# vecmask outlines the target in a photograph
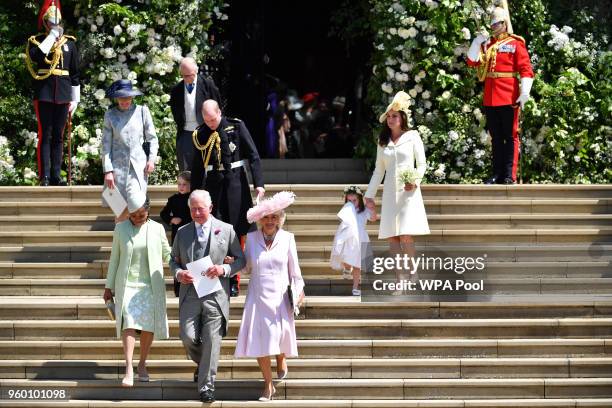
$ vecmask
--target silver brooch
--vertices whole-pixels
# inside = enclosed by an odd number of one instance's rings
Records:
[[[236,146],[233,142],[230,142],[229,145],[230,150],[233,154],[234,150],[235,152]]]

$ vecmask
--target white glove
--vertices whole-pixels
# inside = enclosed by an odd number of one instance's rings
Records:
[[[50,32],[51,32],[59,39],[63,35],[64,31],[63,27],[60,25],[51,25],[50,28]]]
[[[520,94],[515,103],[520,105],[521,109],[524,108],[524,105],[529,98],[530,90],[531,90],[534,79],[529,77],[522,77],[521,80],[520,90]]]
[[[72,114],[76,109],[80,100],[80,85],[76,85],[78,86],[72,86],[71,93],[71,100],[69,108],[69,113]]]
[[[479,60],[480,52],[481,45],[485,43],[488,39],[488,37],[487,37],[482,34],[478,34],[474,39],[467,53],[467,55],[470,60],[475,62]]]
[[[39,49],[43,52],[44,55],[47,55],[50,51],[53,45],[58,38],[60,38],[59,31],[55,29],[52,29],[44,40],[38,45]]]
[[[474,38],[474,42],[478,42],[479,46],[481,44],[484,44],[489,39],[489,35],[487,33],[483,33],[481,32]]]

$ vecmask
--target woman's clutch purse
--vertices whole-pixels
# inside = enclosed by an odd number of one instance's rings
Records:
[[[107,314],[111,320],[115,320],[116,319],[115,310],[115,304],[113,300],[114,299],[110,299],[105,302]]]
[[[298,317],[300,313],[300,311],[298,303],[299,295],[297,292],[296,288],[291,284],[289,284],[287,290],[289,300],[291,309],[293,311],[294,317]]]

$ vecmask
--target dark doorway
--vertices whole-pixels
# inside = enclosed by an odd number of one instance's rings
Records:
[[[230,27],[227,35],[231,42],[231,69],[227,112],[244,120],[249,128],[263,157],[274,157],[266,147],[266,131],[271,115],[268,100],[271,92],[275,92],[279,102],[292,90],[300,98],[311,92],[318,92],[320,100],[326,101],[329,106],[336,96],[344,96],[346,115],[345,121],[354,127],[362,97],[362,90],[371,43],[348,46],[338,37],[329,35],[331,17],[342,1],[317,0],[305,2],[273,0],[255,0],[247,2],[235,1],[230,4]],[[326,157],[333,157],[334,152],[330,152]]]

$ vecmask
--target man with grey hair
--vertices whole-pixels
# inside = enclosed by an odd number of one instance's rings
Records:
[[[198,73],[198,67],[196,61],[190,57],[186,57],[180,62],[179,70],[183,80],[178,83],[171,91],[169,105],[171,108],[172,114],[177,127],[177,136],[176,145],[177,159],[180,171],[184,171],[191,170],[191,166],[195,150],[192,141],[192,134],[195,129],[203,123],[201,108],[204,101],[208,99],[212,99],[220,102],[220,94],[212,79],[206,78],[202,75]]]
[[[216,375],[222,339],[227,334],[229,321],[230,278],[245,267],[245,257],[238,238],[232,226],[217,219],[211,215],[212,203],[210,194],[204,190],[194,190],[189,197],[190,212],[193,221],[178,230],[172,246],[170,268],[177,280],[181,283],[179,293],[179,314],[180,336],[188,355],[198,366],[194,375],[194,381],[198,381],[198,388],[202,402],[214,402],[214,383]],[[199,273],[204,277],[221,280],[222,289],[199,298],[193,284],[194,280],[192,273],[187,269],[186,264],[210,255],[213,266]],[[230,264],[224,264],[224,259],[229,256],[235,260]]]

